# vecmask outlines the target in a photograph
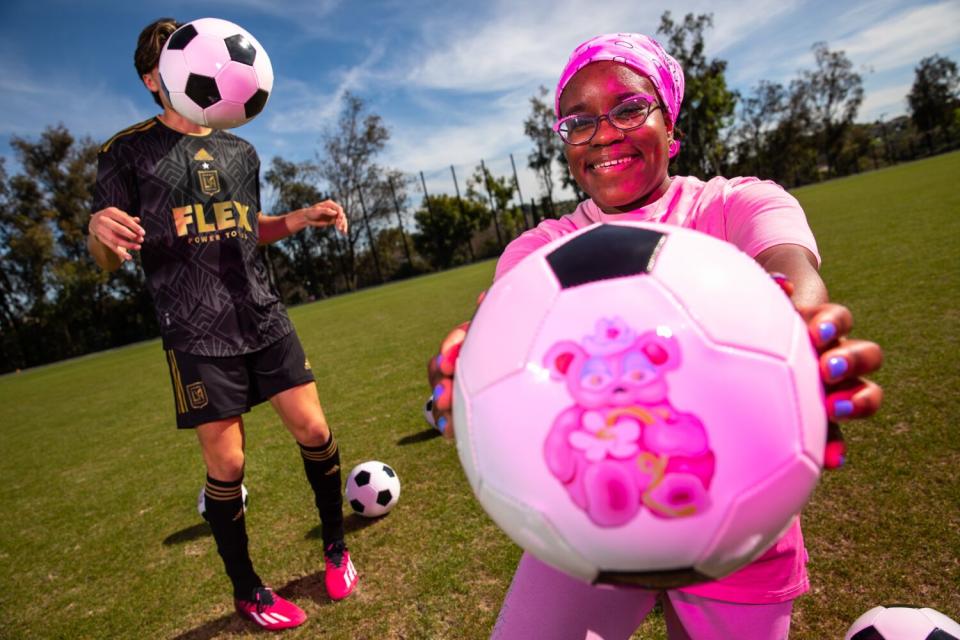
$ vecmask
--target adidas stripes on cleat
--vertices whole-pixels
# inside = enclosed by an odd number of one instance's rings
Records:
[[[326,570],[325,577],[325,584],[329,597],[333,600],[340,600],[350,595],[358,582],[358,575],[350,558],[349,553],[343,541],[338,541],[329,545],[324,553]]]
[[[259,587],[253,591],[253,600],[247,600],[235,599],[235,606],[238,613],[252,620],[265,629],[270,630],[280,630],[298,626],[304,622],[307,616],[299,607],[277,595],[270,589],[266,587]]]

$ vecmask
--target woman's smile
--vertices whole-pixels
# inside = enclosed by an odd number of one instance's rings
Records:
[[[608,158],[602,158],[588,164],[588,169],[601,174],[613,173],[627,169],[641,159],[640,154],[630,154]]]

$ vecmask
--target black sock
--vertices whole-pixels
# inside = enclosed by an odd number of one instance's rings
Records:
[[[205,490],[206,519],[209,523],[227,574],[233,585],[235,598],[249,600],[254,589],[264,585],[254,570],[249,555],[241,488],[243,478],[230,482],[216,480],[208,475]]]
[[[315,502],[320,516],[322,536],[325,549],[331,544],[344,538],[342,503],[342,491],[339,448],[332,434],[326,443],[317,447],[309,447],[299,444],[307,478],[315,494]]]

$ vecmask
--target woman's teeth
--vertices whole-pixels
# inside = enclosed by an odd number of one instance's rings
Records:
[[[626,164],[635,160],[635,157],[631,156],[626,157],[608,160],[596,163],[593,166],[594,169],[600,169],[612,167],[620,165]]]

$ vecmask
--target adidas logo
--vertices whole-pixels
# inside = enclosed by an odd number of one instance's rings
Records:
[[[211,162],[215,160],[203,147],[194,155],[193,160],[196,161],[204,161]]]

